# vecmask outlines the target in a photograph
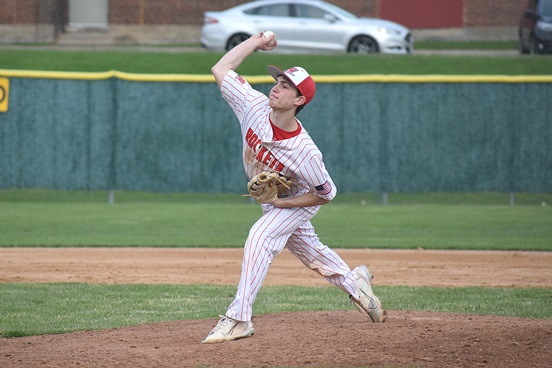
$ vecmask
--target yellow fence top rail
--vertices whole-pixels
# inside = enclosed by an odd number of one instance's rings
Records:
[[[313,75],[313,79],[318,83],[552,83],[552,75],[406,75],[384,74],[364,74],[360,75]],[[187,74],[151,74],[129,73],[112,70],[103,72],[68,72],[0,69],[0,77],[25,78],[50,79],[89,80],[105,80],[113,78],[130,81],[143,82],[174,82],[207,83],[214,82],[213,76],[209,75]],[[251,84],[270,83],[274,81],[271,76],[244,76]]]

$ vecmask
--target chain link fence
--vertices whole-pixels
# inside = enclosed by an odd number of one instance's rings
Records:
[[[550,110],[539,108],[552,99],[549,83],[405,83],[319,83],[313,106],[301,113],[300,119],[324,154],[324,160],[342,198],[363,203],[437,203],[441,202],[513,204],[518,203],[547,204],[552,193],[551,156],[549,133],[552,129]],[[111,190],[166,192],[243,193],[244,179],[241,158],[241,137],[232,112],[220,97],[220,91],[211,83],[187,82],[139,83],[140,77],[133,81],[98,76],[98,80],[48,79],[11,77],[10,82],[10,108],[8,113],[0,115],[0,188],[43,188],[73,190]],[[272,84],[258,84],[257,88],[266,94]],[[521,102],[520,95],[532,95],[534,100]]]

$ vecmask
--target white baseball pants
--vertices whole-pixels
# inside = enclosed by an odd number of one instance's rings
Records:
[[[349,295],[358,298],[357,277],[351,271],[350,267],[343,261],[339,255],[321,242],[315,232],[310,220],[318,211],[320,206],[296,208],[278,208],[268,205],[263,205],[263,215],[251,228],[244,247],[244,255],[242,265],[241,277],[235,298],[228,308],[226,315],[231,318],[242,321],[250,321],[252,317],[252,310],[254,302],[264,280],[274,256],[278,254],[286,247],[307,267],[322,275],[332,284],[342,289]]]

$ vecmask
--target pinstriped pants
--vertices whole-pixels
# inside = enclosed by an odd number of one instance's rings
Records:
[[[343,261],[339,255],[321,242],[315,232],[310,220],[318,211],[320,206],[293,208],[276,208],[270,205],[263,205],[263,215],[251,228],[244,247],[244,253],[240,280],[235,298],[228,308],[226,315],[231,318],[242,321],[250,321],[252,317],[252,308],[257,295],[266,276],[273,257],[277,255],[285,248],[292,252],[304,265],[324,277],[332,284],[343,289],[347,294],[359,298],[356,284],[357,278],[351,271],[350,267]]]

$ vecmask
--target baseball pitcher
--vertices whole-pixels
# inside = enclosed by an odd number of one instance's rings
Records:
[[[292,67],[284,71],[274,66],[268,66],[268,71],[275,81],[268,97],[256,90],[235,71],[246,58],[256,50],[268,51],[277,47],[276,37],[271,31],[253,36],[229,51],[211,69],[223,97],[233,110],[240,124],[243,140],[243,162],[248,181],[247,187],[249,192],[262,206],[263,215],[252,227],[245,243],[240,282],[234,299],[218,323],[201,343],[211,343],[238,339],[253,335],[252,312],[253,305],[273,258],[285,248],[291,252],[305,265],[345,292],[358,310],[367,314],[373,322],[385,322],[386,316],[380,301],[371,288],[372,275],[364,265],[351,270],[336,252],[320,242],[310,221],[322,206],[335,198],[337,190],[323,162],[323,156],[296,115],[313,99],[316,89],[315,82],[303,67]]]

